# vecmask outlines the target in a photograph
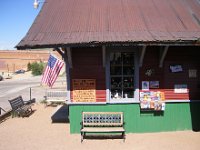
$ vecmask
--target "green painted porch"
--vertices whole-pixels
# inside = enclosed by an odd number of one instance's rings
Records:
[[[112,112],[121,111],[124,113],[124,117],[125,127],[126,133],[139,133],[154,132],[171,131],[192,130],[196,131],[200,131],[200,102],[182,102],[176,103],[172,102],[174,103],[166,103],[165,111],[161,112],[151,111],[140,111],[140,107],[138,103],[132,104],[114,104],[96,105],[98,104],[90,105],[70,105],[69,107],[70,129],[70,133],[80,133],[80,129],[81,127],[80,123],[82,119],[81,113],[84,111],[87,112],[102,112],[100,111],[108,112]]]

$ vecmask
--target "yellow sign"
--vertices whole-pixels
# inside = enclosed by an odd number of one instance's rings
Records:
[[[96,102],[96,80],[94,79],[73,79],[73,102]]]

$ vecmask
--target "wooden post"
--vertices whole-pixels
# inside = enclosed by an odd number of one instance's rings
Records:
[[[142,67],[143,63],[144,56],[146,51],[146,45],[142,47],[142,49],[139,62],[139,66]]]
[[[105,69],[106,63],[106,48],[104,44],[102,47],[102,58],[103,66]]]
[[[167,52],[169,48],[169,46],[165,46],[163,50],[162,48],[160,51],[160,56],[159,67],[162,68],[163,67],[163,63],[166,56]]]
[[[72,64],[71,50],[70,47],[67,47],[66,52],[67,50],[67,57],[69,65],[69,66],[71,69],[73,65]]]

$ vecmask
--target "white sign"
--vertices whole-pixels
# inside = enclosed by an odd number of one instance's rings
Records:
[[[197,76],[197,70],[193,69],[190,69],[189,72],[189,78],[196,78]]]
[[[159,88],[159,81],[150,81],[150,88]]]
[[[175,84],[174,87],[174,93],[188,93],[187,84]]]
[[[149,90],[149,81],[142,81],[142,90]]]
[[[171,64],[170,68],[171,72],[175,73],[176,72],[182,72],[183,70],[181,65],[174,65],[172,66]]]

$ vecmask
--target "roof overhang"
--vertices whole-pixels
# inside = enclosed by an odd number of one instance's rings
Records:
[[[92,46],[113,45],[117,45],[121,46],[126,45],[135,45],[140,46],[144,45],[157,46],[199,46],[200,40],[200,5],[197,1],[185,0],[178,1],[168,0],[156,1],[156,3],[151,0],[146,1],[136,0],[128,0],[124,1],[120,0],[111,1],[105,0],[94,0],[90,1],[82,0],[55,0],[45,0],[45,2],[37,17],[26,35],[19,43],[16,47],[18,49],[52,48],[59,47],[71,47]]]
[[[89,47],[106,46],[200,46],[200,42],[198,41],[179,41],[167,42],[159,41],[157,42],[100,42],[102,43],[98,42],[82,43],[78,43],[60,44],[55,44],[31,45],[16,46],[16,48],[21,50],[30,49],[34,49],[49,48],[66,47]]]

